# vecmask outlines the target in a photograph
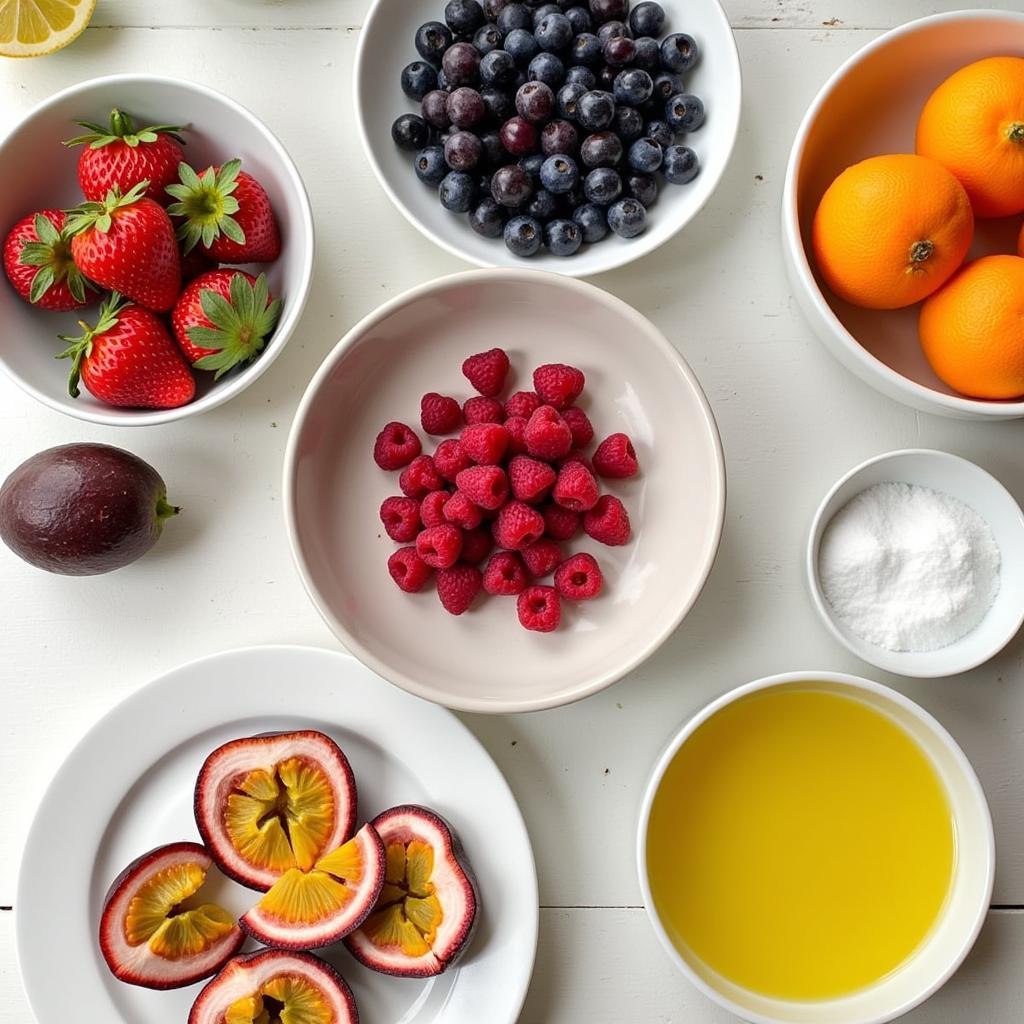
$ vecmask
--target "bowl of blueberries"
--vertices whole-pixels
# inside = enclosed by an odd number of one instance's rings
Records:
[[[357,120],[370,163],[388,196],[415,227],[447,251],[481,267],[531,265],[578,277],[612,270],[653,251],[685,227],[711,197],[731,157],[741,114],[741,74],[733,33],[718,0],[668,0],[632,3],[628,0],[375,0],[361,34],[354,71]]]

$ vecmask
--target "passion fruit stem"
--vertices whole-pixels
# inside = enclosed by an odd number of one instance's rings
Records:
[[[910,254],[911,262],[917,264],[925,262],[932,256],[935,246],[933,242],[928,240],[914,242],[911,247]]]
[[[1007,136],[1010,141],[1017,144],[1024,144],[1024,122],[1014,122],[1008,127]]]
[[[181,511],[181,507],[171,505],[167,502],[165,494],[157,498],[156,512],[158,523],[161,525],[168,519],[178,515]]]

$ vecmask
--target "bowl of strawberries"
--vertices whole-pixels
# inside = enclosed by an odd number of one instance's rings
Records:
[[[82,419],[121,426],[166,422],[210,409],[232,398],[260,376],[282,350],[300,317],[310,288],[314,247],[312,212],[296,166],[273,134],[258,118],[226,96],[190,82],[149,75],[119,75],[87,81],[56,94],[29,113],[0,144],[0,234],[3,238],[0,313],[7,328],[0,364],[19,385],[46,405]]]

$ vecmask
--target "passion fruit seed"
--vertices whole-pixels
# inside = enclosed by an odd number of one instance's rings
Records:
[[[307,980],[296,975],[278,975],[262,985],[258,991],[237,1001],[229,1007],[224,1016],[224,1024],[333,1024],[333,1013],[319,988]]]
[[[363,927],[373,943],[382,947],[399,946],[406,955],[413,957],[425,956],[432,948],[444,914],[431,880],[434,870],[434,850],[429,844],[414,840],[407,845],[402,843],[389,844],[386,849],[386,878],[377,907]]]

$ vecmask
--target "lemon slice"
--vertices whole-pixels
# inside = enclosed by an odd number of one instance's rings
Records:
[[[32,57],[46,55],[61,49],[73,42],[87,26],[94,12],[96,0],[0,0],[0,56],[13,57]]]

